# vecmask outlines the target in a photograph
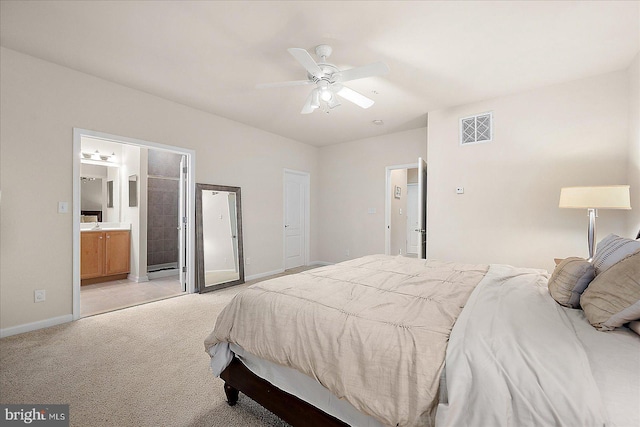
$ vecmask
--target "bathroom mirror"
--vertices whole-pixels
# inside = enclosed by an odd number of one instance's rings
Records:
[[[121,205],[120,200],[121,191],[120,180],[120,168],[116,166],[109,166],[86,163],[85,159],[81,159],[80,172],[80,196],[81,222],[85,223],[89,222],[93,223],[98,222],[120,222],[120,209]]]
[[[200,293],[244,283],[244,269],[242,235],[241,206],[241,192],[240,187],[235,187],[204,184],[196,184],[196,285]]]

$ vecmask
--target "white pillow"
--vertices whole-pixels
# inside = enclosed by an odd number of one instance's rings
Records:
[[[596,275],[600,274],[621,260],[639,251],[640,251],[640,241],[620,237],[613,234],[609,234],[597,244],[596,252],[592,262],[595,268],[595,273]]]

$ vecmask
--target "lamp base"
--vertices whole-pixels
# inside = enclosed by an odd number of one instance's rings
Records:
[[[588,209],[589,221],[588,236],[589,256],[588,261],[592,263],[595,252],[595,247],[596,243],[595,241],[596,229],[596,224],[595,219],[597,216],[597,209],[590,208]]]

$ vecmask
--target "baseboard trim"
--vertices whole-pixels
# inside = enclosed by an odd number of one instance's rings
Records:
[[[282,268],[275,270],[271,271],[257,274],[245,277],[245,281],[249,281],[266,277],[282,273],[286,270]],[[321,261],[312,261],[306,265],[313,266],[323,266],[332,265],[336,263]]]
[[[73,321],[73,314],[67,314],[69,315],[60,316],[35,322],[20,325],[6,328],[0,330],[0,338],[6,337],[32,331],[49,327]]]
[[[278,269],[273,271],[256,274],[255,275],[245,276],[245,281],[249,281],[266,277],[282,273],[286,270],[283,269]]]
[[[127,277],[127,279],[138,283],[144,282],[148,282],[150,278],[146,275],[141,276],[137,276],[129,274]]]
[[[332,262],[318,261],[314,261],[312,262],[311,262],[307,265],[314,266],[326,266],[336,264]]]

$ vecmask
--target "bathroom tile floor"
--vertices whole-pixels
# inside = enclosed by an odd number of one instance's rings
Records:
[[[85,317],[116,310],[158,300],[185,294],[182,290],[177,275],[167,277],[159,278],[146,282],[137,282],[129,280],[119,280],[95,284],[81,286],[81,317]]]

